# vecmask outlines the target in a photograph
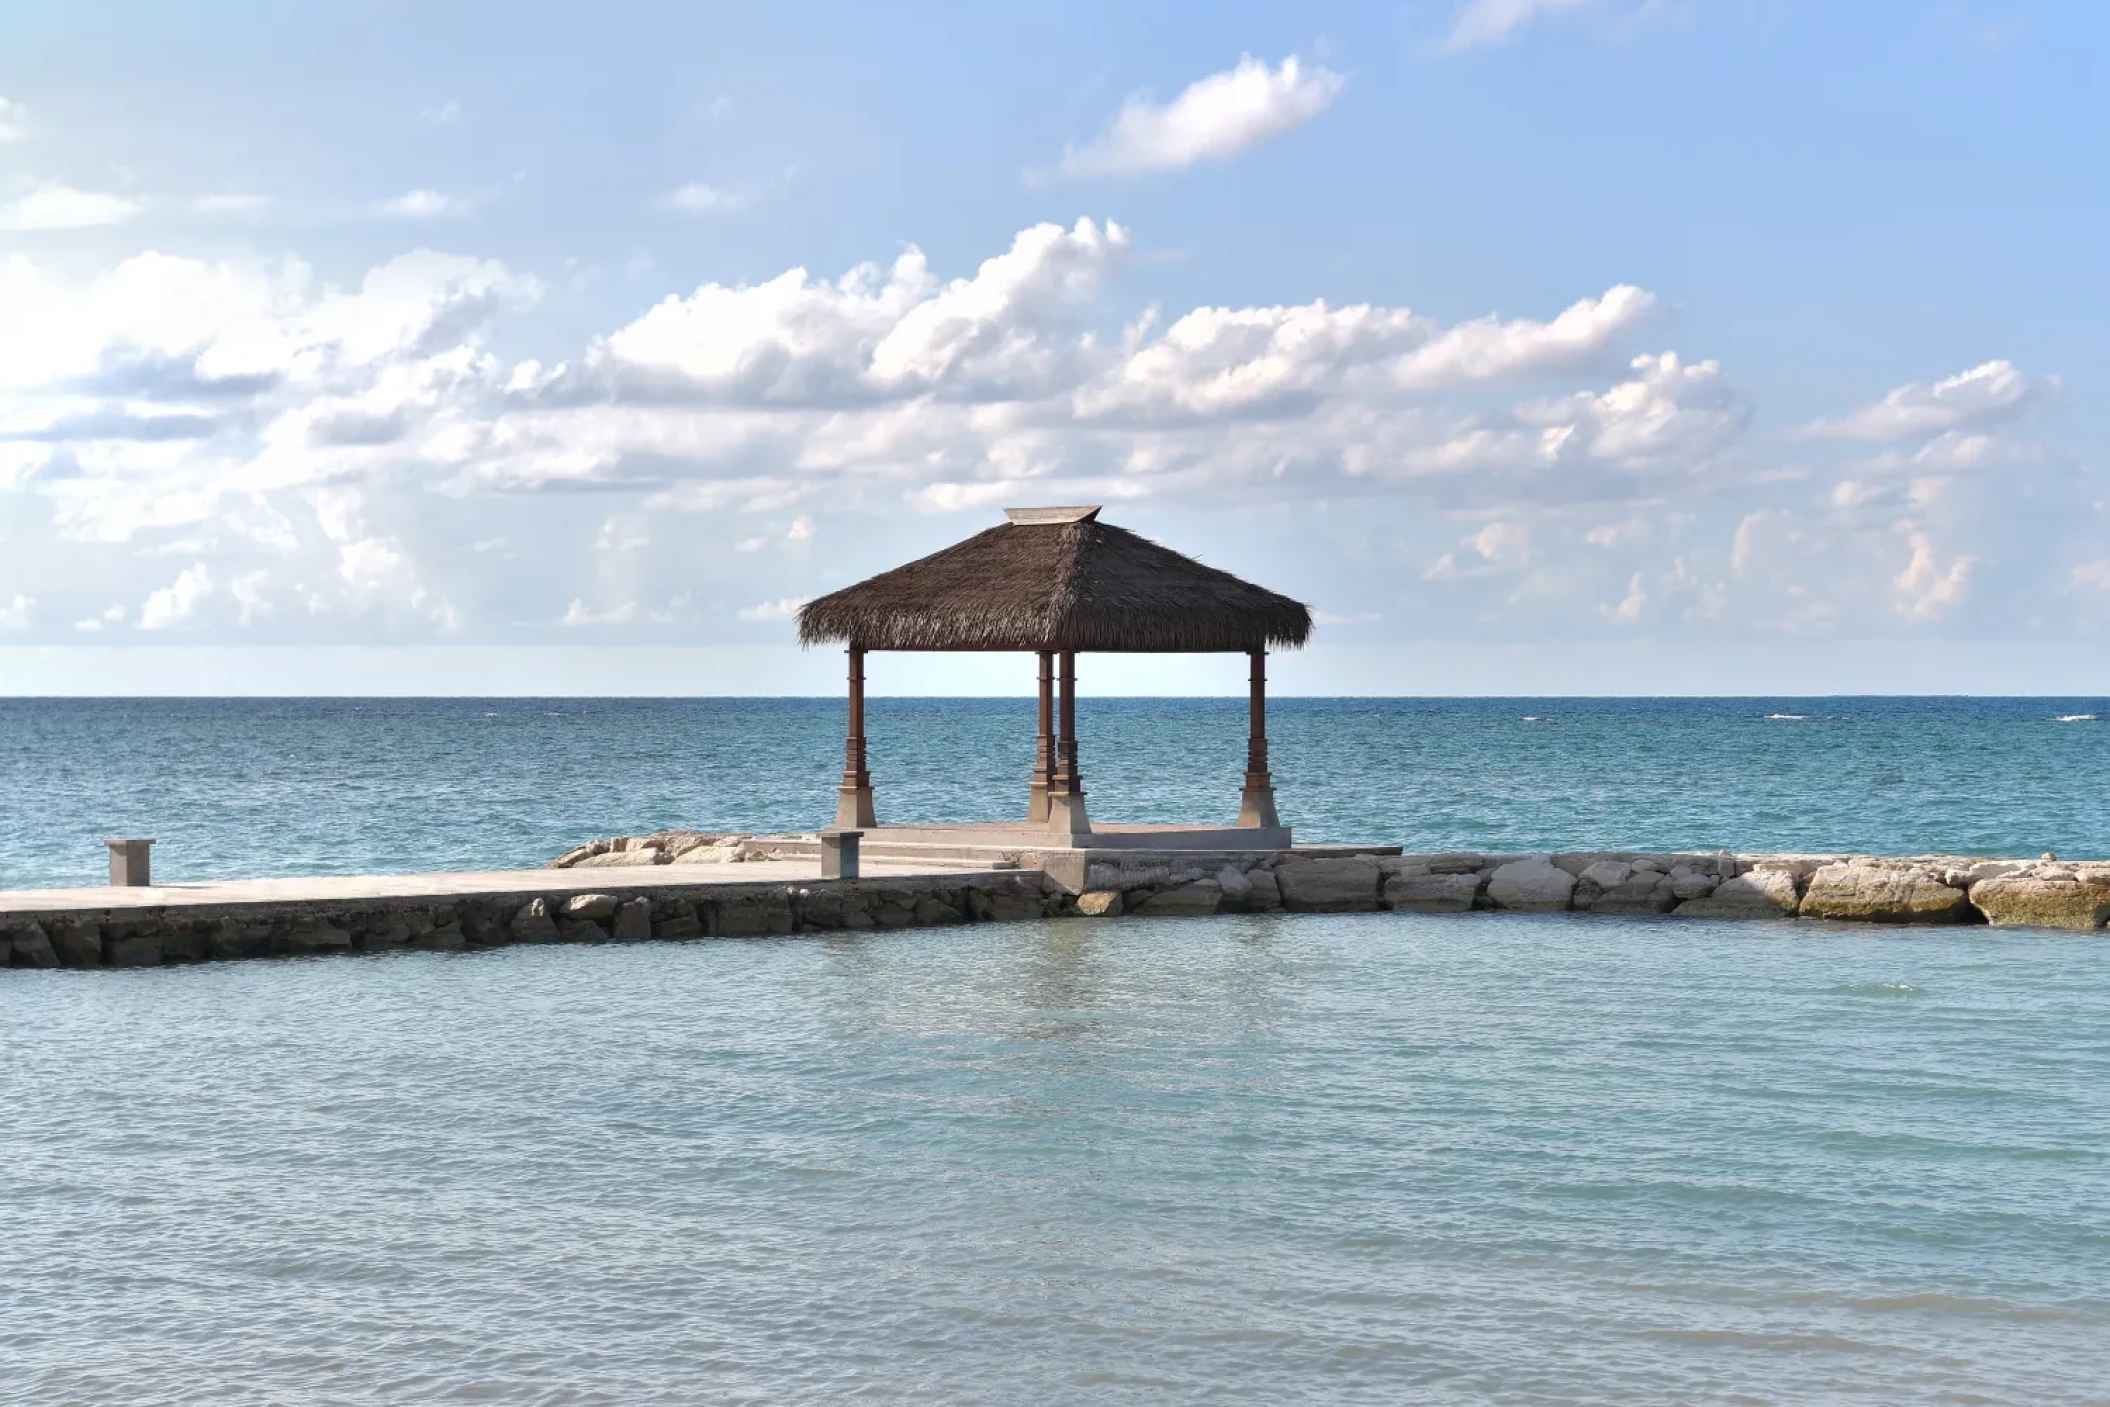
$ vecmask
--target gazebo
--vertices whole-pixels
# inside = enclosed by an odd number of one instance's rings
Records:
[[[1289,831],[1279,822],[1269,766],[1265,722],[1265,658],[1269,647],[1301,647],[1312,629],[1308,607],[1100,520],[1096,506],[1006,509],[1007,521],[936,553],[814,600],[798,616],[801,644],[844,642],[848,656],[848,736],[835,827],[873,832],[876,818],[864,729],[865,655],[871,651],[1013,651],[1037,653],[1039,718],[1036,760],[1024,821],[959,826],[886,828],[882,836],[901,841],[1077,847],[1289,848]],[[1250,725],[1243,790],[1236,827],[1099,826],[1088,821],[1075,730],[1076,655],[1083,653],[1244,653],[1250,658]]]

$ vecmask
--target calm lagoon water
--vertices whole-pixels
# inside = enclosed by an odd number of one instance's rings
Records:
[[[538,865],[587,837],[683,825],[712,829],[804,829],[828,820],[841,761],[841,700],[0,700],[0,887],[99,883],[107,834],[155,835],[155,873],[173,879]],[[1389,841],[1417,849],[1720,848],[2110,856],[2110,699],[1284,699],[1272,705],[1273,758],[1283,814],[1303,840]],[[1234,817],[1243,761],[1243,700],[1083,699],[1079,733],[1094,816],[1144,821]],[[871,751],[882,821],[985,819],[1022,811],[1032,755],[1033,705],[1026,699],[880,699],[871,704]]]
[[[2110,965],[2100,937],[1972,930],[1910,932],[1577,917],[1355,915],[1022,924],[825,939],[505,950],[0,977],[0,1403],[351,1403],[2102,1403],[2110,1390]]]

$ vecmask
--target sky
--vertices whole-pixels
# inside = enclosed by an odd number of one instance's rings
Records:
[[[22,0],[0,8],[0,693],[821,694],[840,689],[841,656],[793,643],[800,602],[983,530],[1009,505],[1104,503],[1104,518],[1311,603],[1314,643],[1273,667],[1278,690],[1316,694],[2110,693],[2110,360],[2104,85],[2110,6],[2031,0],[1432,0],[1389,4],[756,5]],[[875,693],[1028,692],[1028,658],[878,657]],[[1086,692],[1236,693],[1239,660],[1088,658]]]

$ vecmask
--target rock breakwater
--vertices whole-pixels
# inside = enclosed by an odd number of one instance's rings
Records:
[[[122,891],[81,891],[85,903],[50,890],[25,903],[0,894],[0,968],[129,967],[273,956],[309,956],[404,949],[459,951],[523,943],[655,941],[878,929],[1053,917],[1185,916],[1222,913],[1387,911],[1436,914],[1494,911],[1664,915],[1673,918],[1819,919],[1854,923],[1999,925],[2099,931],[2110,918],[2110,862],[1847,855],[1588,852],[1532,855],[1364,852],[1088,852],[1068,885],[1035,868],[784,882],[670,871],[672,864],[748,864],[789,856],[806,837],[681,834],[698,843],[581,847],[565,857],[564,869],[607,869],[610,874],[528,883],[529,875],[493,875],[494,886],[464,893],[232,902]]]
[[[2102,928],[2110,915],[2110,863],[1939,856],[1899,858],[1849,855],[1591,852],[1527,855],[1460,853],[1301,857],[1292,852],[1229,861],[1212,868],[1159,857],[1092,863],[1077,901],[1079,912],[1160,914],[1258,910],[1457,912],[1477,910],[1651,914],[1697,918],[1802,918],[1898,924],[1982,923],[2089,930]]]

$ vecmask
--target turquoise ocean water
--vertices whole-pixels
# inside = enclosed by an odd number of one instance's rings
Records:
[[[707,829],[804,829],[829,820],[842,758],[840,700],[506,700],[0,700],[0,887],[98,882],[107,834],[154,835],[156,873],[170,879],[538,865],[586,837],[684,825]],[[2110,699],[1674,699],[1276,700],[1270,729],[1281,810],[1302,840],[1390,841],[1416,849],[1711,848],[2110,856],[2110,723]],[[1084,699],[1080,710],[1081,759],[1095,817],[1155,822],[1234,816],[1244,756],[1243,700]],[[1035,727],[1030,700],[879,699],[870,708],[871,759],[883,822],[985,819],[1023,811]]]
[[[1048,922],[843,938],[494,950],[0,978],[0,1403],[796,1403],[2081,1404],[2110,1394],[2110,951],[2100,937],[1985,930],[1853,932],[1756,923],[1386,914]]]
[[[1369,914],[1050,922],[879,934],[0,974],[0,1403],[2001,1403],[2110,1403],[2110,941],[2085,934],[1550,916]],[[831,785],[840,705],[754,702],[0,702],[0,855],[8,883],[91,881],[106,832],[157,833],[174,876],[532,862],[583,835],[674,823],[765,828],[817,820]],[[2091,700],[1512,701],[1285,701],[1275,731],[1285,810],[1306,836],[1517,848],[1588,843],[2110,854],[2103,733]],[[1228,810],[1240,757],[1237,704],[1114,700],[1086,710],[1086,776],[1101,815],[1147,818]],[[906,818],[987,814],[1019,791],[1021,704],[887,700],[872,729],[883,806]]]

